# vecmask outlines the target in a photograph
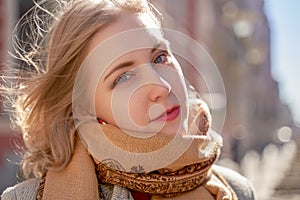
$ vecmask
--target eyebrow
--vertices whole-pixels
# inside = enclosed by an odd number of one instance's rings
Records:
[[[133,61],[127,61],[129,62],[125,62],[120,64],[115,67],[104,77],[104,81],[111,75],[117,71],[123,68],[131,66],[135,64]],[[164,42],[162,41],[157,43],[156,43],[151,50],[151,54],[157,50]]]

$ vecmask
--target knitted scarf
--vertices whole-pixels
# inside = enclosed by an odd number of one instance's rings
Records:
[[[223,199],[234,200],[238,198],[225,180],[216,172],[211,169],[212,166],[218,158],[222,141],[221,137],[213,131],[208,129],[209,125],[209,118],[200,111],[196,121],[194,119],[190,125],[189,131],[193,134],[186,137],[168,137],[161,134],[157,134],[149,138],[137,138],[129,135],[118,128],[108,124],[100,125],[96,123],[86,123],[81,125],[78,130],[80,138],[77,136],[74,152],[71,160],[67,167],[60,171],[49,170],[42,180],[35,199],[63,199],[67,200],[76,199],[81,199],[130,200],[134,199],[132,195],[135,191],[146,194],[152,199],[166,199],[170,198],[175,199]],[[108,140],[116,148],[107,148],[104,140]],[[176,149],[180,149],[182,153],[177,155]],[[173,158],[170,152],[173,152],[177,157]],[[164,149],[168,145],[172,147]],[[141,165],[136,165],[137,161]]]

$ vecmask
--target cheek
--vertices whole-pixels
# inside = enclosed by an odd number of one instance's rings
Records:
[[[98,90],[96,93],[95,100],[95,106],[96,116],[104,120],[105,121],[112,123],[114,121],[113,119],[111,107],[111,94],[106,93],[105,95],[101,95],[104,93]]]
[[[137,124],[140,125],[147,125],[147,124],[149,121],[148,113],[147,100],[145,94],[144,95],[139,92],[135,92],[130,98],[129,103],[129,111],[131,119]]]

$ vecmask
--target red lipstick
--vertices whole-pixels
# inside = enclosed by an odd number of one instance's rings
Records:
[[[177,118],[180,113],[180,106],[176,106],[172,107],[171,109],[169,109],[164,113],[154,120],[161,121],[172,121]]]

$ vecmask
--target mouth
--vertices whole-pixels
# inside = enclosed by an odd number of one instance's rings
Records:
[[[170,109],[166,110],[166,112],[165,112],[159,116],[155,119],[153,120],[156,121],[172,121],[176,119],[180,113],[180,106],[178,105],[176,106],[175,106]]]

